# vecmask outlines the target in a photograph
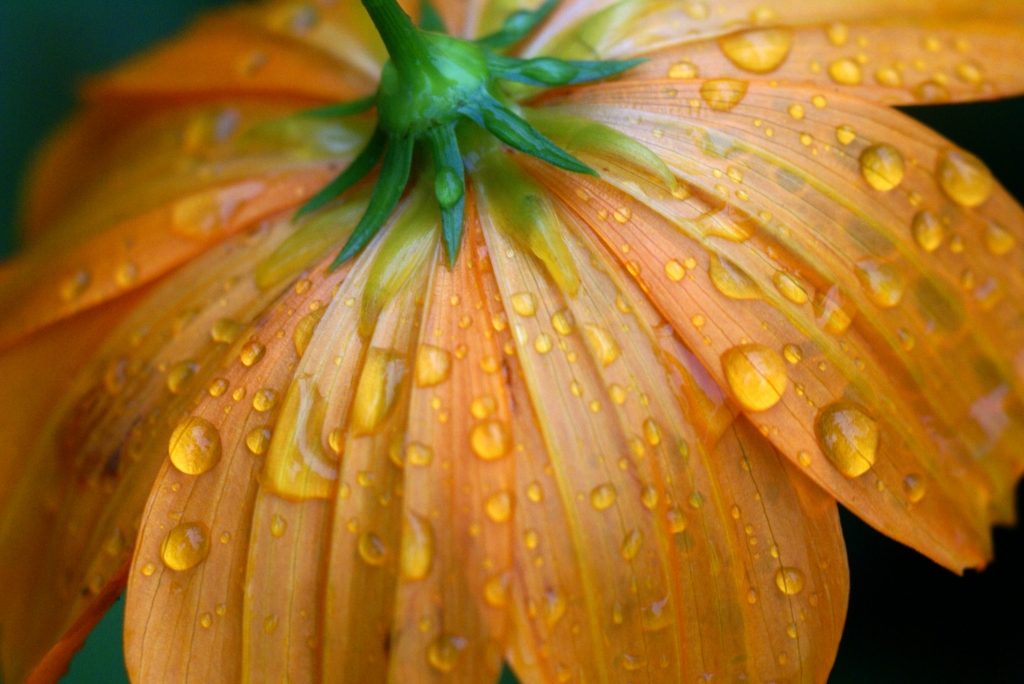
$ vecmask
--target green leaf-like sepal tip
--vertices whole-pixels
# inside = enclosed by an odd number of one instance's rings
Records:
[[[304,113],[308,117],[347,117],[377,108],[377,128],[364,148],[341,174],[308,201],[297,213],[297,218],[324,207],[362,180],[381,162],[380,173],[365,212],[331,267],[335,268],[365,247],[387,220],[406,188],[417,148],[431,157],[434,175],[435,196],[441,211],[443,239],[450,263],[454,265],[461,244],[465,202],[465,168],[456,132],[459,121],[470,120],[510,147],[567,171],[598,176],[595,171],[547,138],[501,100],[495,81],[511,81],[533,86],[557,86],[584,83],[620,74],[643,61],[568,61],[547,57],[519,59],[494,53],[523,39],[554,9],[558,0],[549,0],[536,10],[521,10],[508,17],[499,31],[475,42],[449,37],[442,18],[428,0],[422,0],[421,28],[417,28],[395,0],[362,0],[381,36],[391,58],[384,67],[377,94],[351,102],[332,105]]]

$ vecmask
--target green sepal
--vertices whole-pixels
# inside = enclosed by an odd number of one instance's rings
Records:
[[[411,136],[391,137],[388,142],[380,173],[369,202],[366,212],[339,254],[331,265],[330,270],[334,270],[362,249],[381,228],[397,204],[405,188],[410,175],[414,144],[414,140]]]
[[[448,34],[443,18],[430,0],[421,0],[420,6],[421,12],[419,26],[421,30],[443,34]]]
[[[547,86],[569,85],[589,82],[620,74],[646,61],[645,59],[638,59],[618,61],[570,61],[547,57],[528,59],[522,59],[487,53],[488,66],[496,78],[530,85]]]
[[[431,129],[428,133],[432,151],[435,175],[435,195],[441,210],[443,234],[450,265],[454,266],[460,248],[463,229],[465,198],[465,171],[455,132],[455,123]]]
[[[498,31],[477,40],[477,44],[490,49],[501,49],[511,46],[524,38],[551,13],[558,4],[559,0],[546,0],[541,6],[534,10],[520,10],[507,17]]]
[[[507,145],[564,170],[598,177],[597,172],[554,144],[529,124],[491,96],[485,95],[473,107],[467,108],[463,113]]]
[[[298,116],[306,118],[342,118],[362,113],[370,109],[376,104],[377,96],[375,92],[375,94],[349,102],[331,105],[301,112]]]
[[[387,141],[386,134],[378,127],[367,144],[342,173],[309,200],[299,209],[294,218],[296,219],[315,211],[336,198],[352,187],[369,173],[381,158]]]

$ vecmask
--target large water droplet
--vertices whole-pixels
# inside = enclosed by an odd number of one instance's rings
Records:
[[[368,564],[374,566],[378,566],[383,565],[387,558],[388,552],[387,548],[383,541],[374,533],[367,531],[360,536],[358,543],[358,552],[361,558]]]
[[[209,531],[205,525],[199,522],[180,523],[170,530],[163,541],[160,552],[163,563],[171,570],[180,571],[191,569],[203,561],[209,553]]]
[[[216,427],[208,421],[200,417],[190,416],[183,421],[174,429],[169,442],[169,454],[172,464],[181,472],[191,475],[198,475],[209,471],[220,461],[222,450],[220,435]]]
[[[430,665],[437,670],[446,674],[452,672],[457,665],[462,651],[467,645],[466,638],[443,634],[433,641],[427,649],[427,659]]]
[[[786,388],[788,381],[784,360],[777,352],[765,346],[756,344],[749,344],[731,348],[724,353],[721,358],[727,381],[736,399],[744,408],[754,411],[762,411],[772,407],[780,400]]]
[[[470,432],[470,444],[473,451],[477,456],[485,460],[497,460],[507,455],[511,447],[511,436],[507,427],[503,422],[496,420],[487,420],[478,424]]]
[[[862,175],[869,185],[875,189],[884,192],[892,190],[901,184],[905,175],[905,163],[902,154],[893,146],[886,143],[879,143],[865,148],[860,156],[860,168]]]
[[[375,433],[381,427],[391,411],[406,373],[406,364],[405,357],[392,350],[374,347],[369,349],[354,400],[351,421],[351,430],[356,435],[366,435]]]
[[[430,572],[433,561],[435,545],[435,538],[434,531],[429,521],[425,518],[409,511],[405,511],[400,561],[403,578],[410,581],[423,580]]]
[[[421,344],[417,351],[415,370],[415,376],[417,387],[429,387],[437,385],[447,380],[450,375],[452,359],[451,355],[447,350],[428,344]]]
[[[263,455],[269,447],[272,437],[272,433],[270,429],[265,427],[254,429],[247,434],[246,439],[246,447],[255,455]]]
[[[776,586],[783,594],[790,595],[795,595],[799,593],[803,590],[805,583],[805,578],[803,572],[796,568],[783,566],[776,571],[775,578]]]
[[[605,329],[596,325],[586,324],[584,328],[588,342],[593,350],[596,358],[603,366],[608,366],[618,358],[621,352],[619,347],[613,336]]]
[[[594,508],[599,511],[603,511],[609,508],[614,504],[617,497],[615,487],[610,483],[605,483],[594,488],[591,493],[590,498],[591,503]]]
[[[770,73],[779,67],[789,54],[793,40],[792,31],[782,28],[770,28],[745,31],[720,38],[719,44],[723,52],[733,64],[744,70],[760,74]]]
[[[729,111],[742,101],[748,89],[748,83],[741,80],[727,79],[714,79],[705,81],[700,90],[702,99],[713,109],[720,111]]]
[[[716,255],[711,255],[709,262],[709,276],[713,284],[719,292],[733,299],[755,299],[761,296],[760,290],[753,280],[729,259],[720,258]]]
[[[955,202],[966,207],[977,207],[988,199],[995,187],[995,182],[991,173],[981,160],[966,151],[954,149],[947,149],[938,156],[936,167],[936,176],[944,193]]]
[[[513,310],[522,317],[530,317],[535,315],[537,309],[535,296],[529,292],[521,292],[511,295],[511,301]]]
[[[877,422],[871,418],[855,405],[847,402],[840,402],[829,406],[822,411],[818,418],[816,426],[817,435],[827,458],[845,477],[857,477],[868,471],[875,462],[879,441],[879,428]]]
[[[883,308],[891,308],[897,306],[901,300],[906,290],[906,284],[904,275],[896,266],[890,263],[873,260],[865,260],[857,263],[856,268],[857,276],[869,297],[874,303]]]

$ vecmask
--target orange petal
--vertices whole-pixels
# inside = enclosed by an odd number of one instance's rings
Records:
[[[845,568],[834,503],[817,492],[816,520],[831,509],[830,530],[801,537],[800,524],[791,522],[793,556],[780,556],[816,574],[816,587],[830,594],[817,629],[790,637],[785,633],[797,610],[775,611],[769,624],[748,602],[750,584],[770,585],[781,563],[770,554],[770,541],[755,555],[736,521],[733,505],[751,509],[743,522],[764,531],[765,517],[805,515],[795,497],[771,512],[757,504],[756,486],[728,484],[721,469],[732,467],[741,475],[741,459],[714,458],[691,426],[671,388],[652,325],[662,325],[634,284],[616,281],[617,268],[578,241],[568,241],[581,277],[579,295],[569,298],[558,292],[536,262],[502,238],[484,213],[482,218],[491,254],[502,300],[513,303],[508,315],[518,363],[510,359],[517,458],[517,492],[526,499],[517,508],[515,632],[509,655],[525,681],[615,681],[690,682],[714,671],[754,679],[791,677],[805,668],[807,681],[822,678],[831,666],[845,609]],[[823,553],[839,574],[820,573],[815,553]],[[788,603],[777,591],[764,599],[771,605]],[[730,494],[728,487],[747,487],[746,492]],[[775,477],[787,478],[775,460]],[[532,307],[520,306],[530,296]]]
[[[173,459],[164,463],[145,511],[129,584],[125,632],[126,662],[134,682],[186,681],[240,681],[243,670],[243,636],[252,620],[246,618],[244,577],[250,562],[250,547],[264,537],[284,547],[302,530],[305,517],[268,509],[268,497],[258,496],[258,475],[268,448],[307,330],[308,316],[316,316],[348,272],[347,267],[326,275],[327,261],[297,285],[271,311],[239,335],[239,341],[259,340],[265,350],[261,358],[250,366],[245,358],[236,354],[202,393],[189,416],[203,435],[216,433],[220,457],[198,478],[195,467],[184,473]],[[163,562],[162,545],[169,532],[168,520],[202,525],[209,539],[209,555],[191,569],[176,571]],[[287,618],[274,636],[293,644],[280,661],[286,665],[289,655],[314,653],[306,644],[307,634],[295,635]],[[257,592],[301,592],[301,588],[280,578],[252,588]],[[315,550],[321,547],[318,539],[293,546],[304,551],[296,562],[315,564]],[[256,615],[258,630],[267,616]],[[317,614],[304,609],[307,622]]]
[[[715,78],[758,79],[798,83],[819,88],[825,96],[834,89],[882,103],[899,105],[992,99],[1018,94],[1024,90],[1024,78],[1017,67],[1024,55],[1024,29],[1008,22],[958,21],[950,24],[934,23],[904,25],[882,24],[839,24],[792,29],[758,29],[655,52],[651,60],[626,74],[628,80]],[[765,42],[764,35],[775,30],[787,49],[754,51],[751,46]],[[805,101],[790,111],[795,120],[802,118],[801,111],[814,103]]]
[[[245,17],[244,11],[212,15],[199,22],[182,37],[160,46],[110,73],[93,80],[85,89],[85,98],[92,100],[103,100],[133,98],[217,98],[235,96],[292,97],[318,101],[335,101],[353,99],[373,90],[373,74],[361,73],[314,46],[274,34],[277,17]],[[357,43],[350,34],[346,45],[353,47]],[[272,23],[273,27],[260,26],[261,20]]]
[[[170,434],[195,391],[214,377],[219,359],[227,353],[230,333],[259,312],[276,293],[261,293],[244,274],[251,274],[256,262],[275,248],[288,233],[288,223],[279,223],[259,237],[229,240],[161,284],[120,323],[82,369],[74,373],[62,396],[41,418],[35,433],[22,452],[25,472],[6,504],[0,524],[0,545],[7,559],[0,568],[5,585],[12,588],[2,600],[4,675],[18,681],[80,617],[90,611],[100,591],[130,558],[139,516],[167,450]],[[52,330],[67,333],[62,323]],[[96,308],[94,316],[111,307]]]
[[[438,253],[411,374],[412,388],[406,435],[395,444],[404,467],[403,501],[406,519],[401,543],[400,574],[391,647],[390,681],[398,683],[453,681],[472,683],[497,680],[508,621],[513,511],[522,504],[513,490],[514,455],[512,448],[509,406],[499,365],[503,354],[493,327],[496,322],[494,304],[482,289],[478,269],[487,258],[471,201],[467,204],[467,238],[454,269],[448,270],[444,253]]]
[[[322,186],[331,176],[327,163],[291,173],[261,175],[229,185],[191,194],[176,201],[123,221],[83,241],[60,244],[41,243],[15,263],[16,273],[6,280],[0,293],[0,305],[8,312],[0,326],[0,348],[7,347],[28,333],[139,287],[200,254],[212,244],[231,234],[245,229],[274,214],[295,206]]]

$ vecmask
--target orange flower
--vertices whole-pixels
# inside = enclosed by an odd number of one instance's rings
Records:
[[[186,35],[89,84],[83,113],[53,141],[38,163],[26,213],[27,251],[0,269],[0,432],[0,653],[5,681],[53,681],[98,617],[127,584],[125,659],[135,682],[493,682],[505,658],[523,682],[826,681],[847,612],[848,574],[836,503],[953,571],[983,566],[990,557],[990,525],[1013,522],[1013,489],[1024,465],[1023,277],[1019,268],[1024,215],[981,162],[887,105],[994,98],[1024,91],[1024,6],[1016,0],[790,0],[769,5],[737,0],[566,0],[512,52],[572,60],[649,59],[613,79],[549,90],[517,85],[500,93],[535,128],[601,177],[566,172],[468,128],[459,132],[466,172],[464,230],[453,266],[444,245],[429,155],[414,157],[412,180],[386,225],[356,257],[330,269],[368,205],[372,180],[293,222],[293,216],[368,144],[376,116],[294,116],[303,111],[372,94],[387,55],[362,7],[352,0],[269,2],[209,16]],[[519,2],[440,3],[444,23],[466,39],[494,33]]]

